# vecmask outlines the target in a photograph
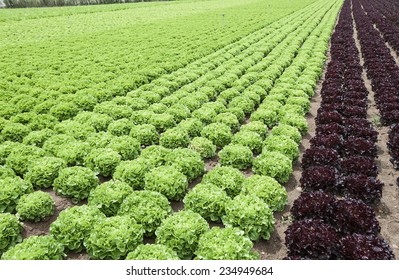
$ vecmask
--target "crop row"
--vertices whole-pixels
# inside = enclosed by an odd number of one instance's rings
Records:
[[[259,257],[252,250],[252,240],[268,239],[274,227],[273,211],[282,209],[286,202],[286,192],[280,183],[287,181],[277,173],[266,171],[269,163],[264,160],[270,150],[291,163],[298,148],[298,140],[306,130],[306,121],[303,116],[309,106],[309,98],[321,73],[328,40],[341,2],[319,1],[293,14],[171,74],[166,75],[123,96],[118,96],[99,103],[90,101],[90,94],[78,99],[87,107],[85,113],[70,104],[47,104],[50,114],[32,117],[29,104],[25,106],[27,112],[2,119],[1,134],[5,141],[0,147],[2,184],[1,206],[2,212],[16,213],[21,220],[39,220],[51,212],[51,199],[42,192],[32,190],[53,187],[57,194],[71,198],[76,203],[83,203],[87,197],[89,206],[75,206],[62,211],[50,228],[50,236],[30,237],[4,254],[2,258],[62,258],[65,251],[86,249],[91,258],[111,259],[130,258],[149,258],[250,259]],[[10,234],[3,243],[2,251],[20,241],[18,220],[5,213],[2,219],[10,230]],[[190,184],[203,175],[205,170],[203,158],[214,156],[218,150],[221,165],[205,174],[201,182],[187,193]],[[171,201],[180,201],[184,199],[185,209],[172,215]],[[247,178],[238,170],[250,168],[254,159],[254,172],[261,174]],[[208,221],[222,221],[227,229],[209,228]],[[156,236],[156,245],[143,245],[143,236]],[[280,137],[284,145],[274,147],[269,137]],[[33,245],[54,250],[44,253],[40,250],[28,252]],[[243,125],[246,118],[251,115],[250,123]],[[290,138],[280,136],[289,132]],[[99,178],[108,182],[100,184]],[[253,159],[262,150],[262,155]],[[296,140],[293,147],[291,137]],[[268,129],[273,131],[268,137]]]
[[[374,160],[377,156],[376,142],[377,134],[372,125],[367,119],[367,98],[368,92],[363,81],[359,53],[355,44],[353,20],[351,13],[351,1],[346,1],[341,11],[339,19],[331,40],[331,60],[328,65],[321,91],[322,102],[316,117],[316,135],[310,141],[312,146],[305,151],[302,160],[303,173],[300,182],[304,191],[294,203],[291,211],[294,221],[286,230],[287,259],[393,259],[394,255],[388,244],[378,236],[380,229],[374,209],[369,205],[379,201],[383,185],[377,178],[378,170]]]

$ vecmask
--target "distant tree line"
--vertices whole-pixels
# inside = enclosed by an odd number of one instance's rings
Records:
[[[4,4],[6,8],[15,8],[38,7],[42,7],[65,6],[89,5],[99,4],[105,4],[122,3],[141,2],[164,1],[170,1],[168,0],[3,0]]]

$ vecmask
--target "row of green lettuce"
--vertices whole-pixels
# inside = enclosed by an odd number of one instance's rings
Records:
[[[305,114],[309,108],[309,99],[321,74],[328,42],[341,2],[319,1],[313,5],[250,35],[225,49],[129,93],[100,103],[93,103],[93,109],[59,118],[52,127],[50,118],[24,121],[16,130],[7,118],[2,121],[1,133],[5,141],[0,147],[1,172],[0,211],[17,214],[2,214],[1,226],[10,230],[0,241],[0,250],[4,251],[3,259],[58,259],[66,257],[64,252],[86,250],[92,259],[150,258],[183,259],[252,259],[260,256],[252,250],[252,240],[268,239],[274,228],[273,212],[282,210],[287,202],[287,193],[280,183],[285,183],[292,171],[292,162],[297,159],[299,141],[307,129]],[[49,236],[30,237],[21,242],[21,225],[18,220],[40,220],[54,212],[54,201],[48,193],[33,190],[51,187],[59,194],[69,197],[77,204],[88,198],[88,206],[75,206],[62,211],[56,221],[51,224]],[[206,173],[204,159],[215,156],[217,150],[220,166]],[[172,215],[171,201],[184,201],[185,209]],[[36,131],[23,131],[26,127],[39,122],[45,125]],[[155,236],[156,245],[142,244],[145,236]],[[246,178],[241,171],[251,168],[257,174]],[[221,222],[227,228],[209,227],[209,221]],[[189,191],[189,184],[202,177],[202,181]],[[111,180],[101,185],[97,174]],[[38,250],[29,250],[34,243]]]

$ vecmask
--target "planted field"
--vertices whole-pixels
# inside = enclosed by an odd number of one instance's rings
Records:
[[[0,10],[1,69],[0,76],[0,245],[1,259],[393,259],[398,252],[397,192],[395,172],[399,161],[397,144],[399,139],[397,98],[399,75],[395,32],[399,26],[395,20],[396,2],[387,0],[385,5],[366,0],[234,1],[181,1],[162,3],[130,4],[26,10]]]

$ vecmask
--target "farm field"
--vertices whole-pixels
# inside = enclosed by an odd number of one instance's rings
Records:
[[[399,188],[399,4],[392,0],[281,0],[215,1],[194,0],[163,2],[36,9],[0,9],[0,237],[0,255],[2,260],[15,259],[242,259],[396,259],[399,255]]]

